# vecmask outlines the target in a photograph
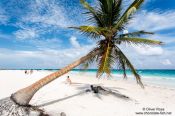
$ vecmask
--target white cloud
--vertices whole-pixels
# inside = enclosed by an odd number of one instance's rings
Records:
[[[122,45],[124,46],[120,46],[122,50],[131,62],[135,67],[135,68],[142,69],[175,69],[175,59],[174,61],[175,57],[175,53],[173,48],[173,50],[169,50],[169,49],[162,47],[164,48],[160,47],[162,48],[156,48],[158,50],[151,50],[151,53],[146,53],[145,54],[146,49],[142,49],[142,48],[140,49],[139,47],[135,48],[130,46],[126,46]],[[169,60],[171,63],[171,65],[165,65],[161,63],[164,61],[166,60],[164,59],[169,59]],[[163,48],[163,52],[159,52],[162,51]],[[154,45],[153,47],[155,47]],[[148,51],[150,52],[150,50]]]
[[[78,42],[76,37],[72,36],[70,39],[70,43],[71,43],[73,47],[78,48],[80,48],[80,46],[79,42]]]
[[[59,6],[55,0],[52,1],[48,0],[37,0],[32,2],[30,7],[31,11],[29,11],[29,12],[26,16],[25,15],[22,19],[23,22],[27,22],[26,21],[31,23],[35,23],[39,24],[43,26],[51,26],[66,27],[70,24],[71,20],[72,19],[68,19],[66,15],[66,11],[63,7]]]
[[[151,56],[155,56],[162,55],[164,51],[162,48],[163,47],[146,46],[142,46],[140,45],[138,46],[133,46],[134,48],[139,54],[144,55]]]
[[[26,39],[31,39],[35,38],[39,36],[36,30],[31,28],[25,28],[27,29],[22,29],[15,32],[14,34],[16,37],[16,38],[21,40]]]
[[[86,45],[80,48],[75,48],[57,49],[58,50],[47,48],[40,50],[31,51],[27,50],[15,50],[0,48],[0,60],[1,68],[61,68],[71,63],[76,60],[85,55],[92,49],[94,45]],[[13,58],[13,60],[10,59]]]
[[[156,12],[149,12],[145,10],[143,11],[138,14],[137,14],[128,27],[131,29],[137,30],[141,30],[158,31],[168,29],[175,28],[175,25],[174,21],[175,17],[175,12],[174,10],[170,11],[162,12],[164,13]]]
[[[17,23],[16,21],[15,27],[16,25],[20,29],[14,33],[17,39],[25,39],[36,38],[41,37],[42,34],[46,34],[53,31],[55,32],[59,30],[58,29],[70,26],[72,23],[71,19],[68,18],[67,15],[65,8],[60,5],[58,1],[54,0],[50,1],[51,0],[33,0],[35,1],[30,1],[30,4],[27,9],[27,14],[23,14],[20,19],[19,18]]]
[[[168,59],[164,59],[166,60],[162,61],[162,64],[165,65],[171,65],[172,64],[170,60]]]
[[[46,48],[49,49],[59,49],[61,46],[62,42],[63,41],[57,38],[50,38],[48,39],[36,39],[28,40],[29,43],[37,47],[37,49],[42,50]]]

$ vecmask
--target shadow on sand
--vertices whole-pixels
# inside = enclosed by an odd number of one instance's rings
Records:
[[[82,83],[73,83],[72,86],[77,86],[77,89],[81,90],[81,92],[75,94],[62,98],[55,100],[45,103],[35,106],[38,107],[42,107],[53,104],[59,102],[72,98],[77,96],[82,95],[86,93],[90,93],[90,92],[94,94],[94,96],[102,100],[102,96],[111,95],[112,95],[123,100],[131,100],[128,96],[121,94],[118,90],[109,88],[105,87],[102,87],[98,85],[91,85]],[[92,87],[93,86],[93,87],[98,89],[98,92],[95,92]]]
[[[81,95],[87,92],[85,91],[81,91],[83,92],[80,92],[76,94],[72,95],[59,99],[55,100],[45,103],[38,105],[36,106],[38,107],[42,107],[56,103],[62,101],[69,99],[76,96]]]

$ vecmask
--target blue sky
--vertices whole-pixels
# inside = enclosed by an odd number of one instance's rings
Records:
[[[80,34],[80,33],[74,30],[69,29],[66,27],[90,24],[92,23],[86,22],[86,16],[82,14],[84,10],[80,4],[78,0],[1,0],[0,3],[0,68],[60,68],[70,63],[84,55],[95,46],[95,42],[89,38]],[[160,40],[166,43],[162,46],[131,46],[125,45],[121,46],[122,49],[127,55],[136,68],[147,69],[175,69],[175,22],[174,24],[175,16],[175,0],[170,0],[165,3],[165,0],[144,0],[146,1],[139,12],[136,13],[135,17],[129,24],[127,28],[128,31],[143,30],[155,32],[155,34],[147,37],[148,38]],[[124,0],[124,6],[128,6],[128,1],[131,2],[130,0]],[[93,5],[97,3],[92,0],[88,0],[89,3]],[[90,67],[95,69],[95,66]]]

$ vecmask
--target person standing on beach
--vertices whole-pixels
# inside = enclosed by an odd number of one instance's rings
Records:
[[[27,70],[25,70],[25,74],[27,74]]]
[[[69,77],[68,75],[66,81],[66,82],[70,84],[72,84],[72,82],[70,78]]]
[[[34,73],[33,72],[32,68],[30,71],[30,74]]]

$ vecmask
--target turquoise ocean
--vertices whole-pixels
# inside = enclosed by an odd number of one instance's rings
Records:
[[[168,79],[175,79],[175,69],[140,69],[136,71],[139,72],[137,73],[144,77],[149,77],[149,76],[157,78]],[[89,69],[85,70],[81,69],[74,69],[70,71],[73,72],[82,72],[94,74],[97,72],[97,69]],[[112,70],[112,74],[122,75],[123,71],[121,70]],[[43,70],[56,71],[60,69],[32,69],[35,70]],[[126,71],[127,75],[132,75],[131,71],[129,70]],[[22,69],[25,70],[29,70],[27,69]]]
[[[141,70],[137,70],[137,71],[140,75],[145,77],[150,76],[151,76],[155,77],[160,78],[175,79],[175,70],[169,69],[164,70],[166,69],[139,69]],[[97,71],[97,69],[90,69],[86,70],[78,69],[74,69],[71,71],[76,72],[83,72],[96,73]],[[123,73],[123,71],[121,70],[112,70],[112,74],[119,74],[119,75]],[[125,71],[127,72],[127,75],[132,75],[131,71],[129,70]]]
[[[141,69],[137,70],[137,71],[141,77],[144,83],[149,83],[155,85],[166,87],[166,86],[175,88],[175,69]],[[70,72],[74,73],[78,73],[82,72],[88,74],[94,75],[95,77],[97,70],[98,69],[90,69],[86,70],[78,69],[74,69]],[[112,70],[112,72],[113,78],[117,80],[118,79],[122,79],[122,75],[123,71],[121,70]],[[125,71],[127,72],[128,80],[135,80],[135,79],[132,74],[130,70]],[[55,71],[54,69],[53,71]]]
[[[159,86],[169,86],[175,88],[175,69],[141,69],[137,70],[137,71],[141,77],[143,81],[143,82],[148,83],[154,84],[155,86],[155,84]],[[89,69],[85,70],[79,69],[75,69],[71,70],[71,73],[75,73],[75,74],[79,73],[83,73],[89,75],[89,74],[94,76],[95,78],[97,70],[98,69]],[[112,70],[112,73],[113,79],[122,79],[122,75],[123,71],[121,70]],[[135,80],[135,79],[132,74],[130,70],[125,71],[127,72],[128,80]],[[56,71],[60,69],[32,69],[35,70],[46,70],[55,72]],[[26,69],[21,69],[24,70],[28,70]]]

